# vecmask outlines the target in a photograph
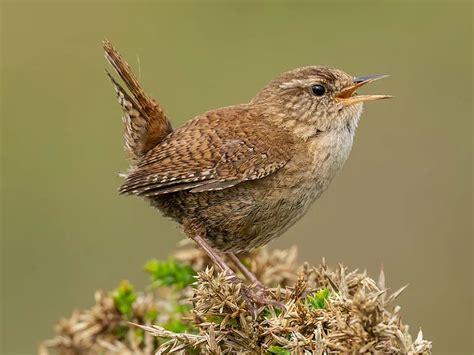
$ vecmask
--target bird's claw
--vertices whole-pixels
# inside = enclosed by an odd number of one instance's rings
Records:
[[[256,314],[257,305],[272,306],[276,307],[283,310],[287,310],[284,304],[272,298],[271,295],[269,298],[269,293],[268,289],[258,287],[250,288],[242,283],[240,291],[242,297],[246,302],[252,313]]]

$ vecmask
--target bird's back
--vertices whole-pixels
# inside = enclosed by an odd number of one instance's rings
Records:
[[[292,157],[293,138],[291,133],[273,125],[269,120],[244,105],[237,105],[210,111],[193,119],[172,133],[143,156],[132,168],[120,190],[121,192],[149,197],[179,191],[189,191],[193,193],[226,189],[246,181],[260,179],[275,172],[286,164]]]

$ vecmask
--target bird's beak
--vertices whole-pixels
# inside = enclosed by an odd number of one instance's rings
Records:
[[[382,99],[391,98],[391,95],[358,95],[354,92],[359,88],[367,84],[372,82],[389,76],[387,75],[370,75],[372,76],[358,77],[353,79],[353,84],[341,90],[336,96],[337,100],[341,102],[344,106],[348,106],[357,103],[361,102],[378,100]]]

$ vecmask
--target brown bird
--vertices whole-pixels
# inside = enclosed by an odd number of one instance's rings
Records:
[[[124,112],[125,134],[125,147],[133,161],[119,192],[143,197],[164,214],[184,226],[187,235],[201,246],[221,269],[229,273],[231,281],[240,282],[215,250],[228,253],[230,258],[249,280],[262,289],[262,286],[233,253],[241,253],[263,245],[282,234],[308,211],[309,207],[324,191],[349,156],[354,136],[362,111],[363,102],[388,98],[388,95],[357,95],[356,90],[362,86],[385,76],[354,77],[340,70],[319,66],[302,67],[282,74],[266,86],[248,103],[212,110],[197,116],[175,131],[158,103],[146,94],[130,69],[107,40],[104,44],[106,57],[130,90],[128,94],[109,73]],[[245,296],[256,302],[265,303],[264,299],[243,286]]]

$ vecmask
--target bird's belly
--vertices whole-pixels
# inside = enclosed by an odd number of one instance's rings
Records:
[[[219,191],[213,191],[197,193],[185,192],[174,193],[153,198],[152,204],[159,209],[167,216],[182,224],[186,221],[196,224],[206,230],[206,238],[213,246],[222,251],[243,252],[265,244],[274,238],[280,235],[298,219],[304,213],[305,203],[301,200],[296,200],[288,190],[270,191],[261,183],[263,179],[257,182],[245,182],[231,188]]]
[[[246,182],[225,190],[196,193],[186,192],[180,192],[153,198],[152,204],[157,207],[167,216],[182,224],[185,220],[197,224],[206,230],[206,238],[213,246],[222,251],[243,252],[265,244],[284,233],[291,226],[306,213],[311,203],[318,197],[321,192],[317,184],[306,184],[290,185],[276,175],[256,181]]]

